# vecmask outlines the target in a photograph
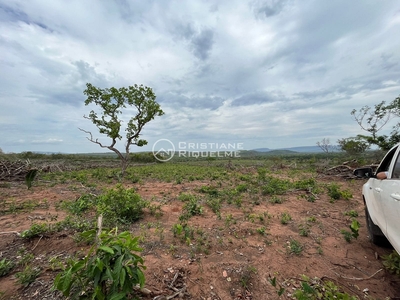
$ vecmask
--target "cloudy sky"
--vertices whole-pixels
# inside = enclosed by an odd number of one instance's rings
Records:
[[[187,0],[118,0],[112,1],[82,0],[0,0],[0,147],[4,152],[43,151],[74,153],[105,151],[86,139],[87,135],[77,128],[84,128],[100,138],[90,121],[83,118],[93,107],[84,105],[84,91],[86,82],[102,88],[142,84],[153,89],[165,114],[147,125],[141,136],[149,141],[148,147],[133,150],[150,150],[157,139],[169,139],[175,143],[242,143],[244,149],[314,146],[325,137],[332,142],[362,133],[349,112],[365,105],[373,106],[383,100],[390,101],[400,95],[400,0],[328,1],[306,0]],[[124,116],[128,118],[134,112],[128,110]]]

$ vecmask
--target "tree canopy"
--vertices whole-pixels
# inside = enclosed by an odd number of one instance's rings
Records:
[[[400,142],[400,122],[397,122],[392,128],[392,130],[389,136],[385,135],[379,135],[379,132],[387,125],[389,121],[397,117],[400,117],[400,96],[389,103],[383,101],[373,107],[365,106],[358,110],[354,109],[352,110],[351,114],[362,129],[371,135],[359,135],[358,137],[363,140],[372,145],[376,145],[383,150],[389,150],[391,147]]]
[[[87,117],[85,114],[84,118],[89,119],[98,129],[100,134],[104,134],[111,139],[110,144],[106,145],[94,138],[91,132],[78,128],[90,135],[88,140],[99,145],[100,147],[108,149],[115,152],[121,160],[122,166],[122,176],[128,165],[131,144],[141,147],[148,143],[145,139],[141,139],[141,133],[145,125],[157,116],[162,116],[164,113],[156,101],[156,96],[151,88],[141,85],[136,85],[118,88],[113,87],[104,89],[96,87],[87,82],[84,94],[88,97],[85,101],[85,105],[94,104],[101,110],[99,114],[92,109]],[[129,119],[125,129],[125,153],[121,153],[116,147],[117,141],[123,139],[123,133],[121,129],[123,121],[120,116],[127,107],[134,107],[137,113]]]

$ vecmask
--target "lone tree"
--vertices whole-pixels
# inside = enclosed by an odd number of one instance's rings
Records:
[[[335,146],[331,144],[329,138],[323,138],[322,141],[319,141],[316,143],[317,145],[323,152],[328,153],[333,152],[335,150]]]
[[[382,150],[388,150],[400,141],[400,124],[399,122],[392,127],[392,131],[389,136],[385,135],[380,135],[378,134],[389,121],[396,117],[400,117],[400,96],[387,104],[383,101],[373,107],[365,106],[358,110],[354,109],[352,110],[351,114],[362,129],[370,134],[370,136],[360,135],[358,137],[366,141],[367,143],[377,145]]]
[[[353,137],[340,139],[337,141],[339,146],[339,149],[346,152],[347,154],[352,155],[362,154],[363,153],[370,148],[368,143],[363,139],[358,136],[357,137]]]
[[[94,125],[99,129],[99,133],[107,135],[111,140],[110,145],[105,145],[97,139],[94,139],[91,132],[78,128],[82,131],[90,135],[87,139],[103,148],[107,148],[116,153],[121,160],[121,165],[122,177],[124,175],[129,163],[130,146],[135,145],[141,147],[149,143],[145,140],[140,138],[141,132],[144,126],[156,117],[164,114],[159,105],[155,100],[156,96],[151,88],[141,85],[136,85],[117,89],[113,87],[104,89],[98,88],[87,82],[84,94],[88,97],[85,101],[85,106],[93,103],[101,108],[101,112],[99,116],[93,109],[88,116],[84,115],[84,118],[91,120]],[[130,118],[125,129],[126,134],[125,153],[121,153],[116,147],[117,140],[122,140],[122,134],[121,129],[123,121],[118,117],[127,106],[134,107],[137,111],[136,115]]]

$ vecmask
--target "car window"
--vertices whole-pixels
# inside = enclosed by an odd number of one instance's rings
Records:
[[[397,149],[397,147],[396,147],[392,149],[388,152],[382,161],[377,170],[376,173],[387,171],[389,170],[389,168],[390,164],[393,159],[394,156]],[[400,163],[400,160],[399,161]]]
[[[395,165],[394,166],[393,173],[391,177],[392,178],[396,179],[400,179],[400,155],[398,155],[396,159]]]

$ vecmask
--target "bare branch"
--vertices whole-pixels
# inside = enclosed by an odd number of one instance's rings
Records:
[[[90,139],[89,137],[86,137],[87,139],[93,143],[98,144],[100,147],[105,148],[109,148],[112,146],[105,146],[101,144],[98,140],[99,139],[94,140],[93,137],[92,133],[89,131],[87,131],[78,127],[78,129],[90,135]]]

